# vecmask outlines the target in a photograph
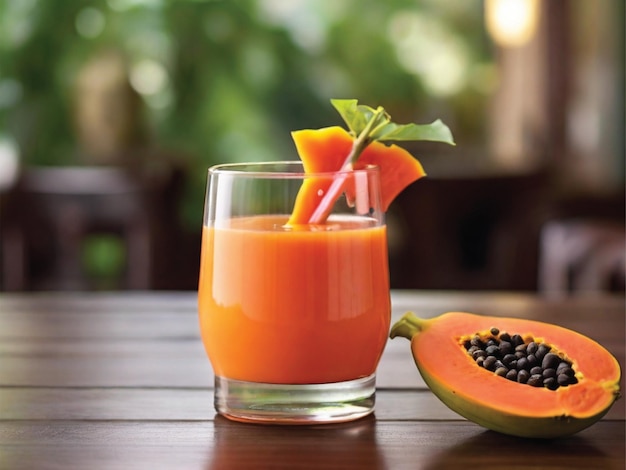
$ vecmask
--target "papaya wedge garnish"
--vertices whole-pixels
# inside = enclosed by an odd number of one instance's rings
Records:
[[[348,130],[338,126],[319,129],[298,130],[292,133],[298,154],[303,163],[304,171],[310,174],[334,174],[332,178],[306,178],[298,194],[288,225],[319,224],[326,220],[336,199],[344,192],[350,200],[354,198],[354,190],[346,176],[347,172],[373,165],[380,169],[382,208],[385,212],[393,200],[405,187],[425,175],[422,164],[406,150],[388,142],[424,140],[443,142],[454,145],[453,137],[448,127],[439,120],[424,125],[412,124],[395,124],[381,106],[376,109],[358,104],[357,100],[336,100],[330,100],[348,126]]]

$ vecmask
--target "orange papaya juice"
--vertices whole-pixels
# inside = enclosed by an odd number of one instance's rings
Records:
[[[313,228],[286,229],[284,225],[289,217],[267,216],[232,218],[218,227],[205,226],[203,230],[199,293],[199,308],[202,339],[216,375],[226,378],[252,382],[283,384],[314,384],[340,382],[369,376],[374,373],[386,342],[390,320],[390,308],[386,229],[364,217],[344,217]]]

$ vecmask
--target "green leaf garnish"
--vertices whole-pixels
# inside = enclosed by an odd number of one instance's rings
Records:
[[[331,99],[331,103],[342,117],[350,130],[355,136],[360,134],[377,111],[372,108],[364,105],[358,105],[358,100],[354,99]]]
[[[389,123],[379,127],[373,132],[371,136],[373,140],[386,141],[415,141],[422,140],[442,142],[447,143],[451,145],[455,145],[451,131],[441,120],[438,119],[430,124],[420,125],[412,123],[400,125],[393,123]]]
[[[347,125],[350,131],[355,137],[360,136],[370,123],[371,129],[366,138],[368,142],[375,141],[414,141],[423,140],[440,142],[455,145],[451,131],[440,119],[428,124],[419,125],[414,123],[404,124],[397,124],[392,122],[390,117],[382,108],[374,109],[368,106],[358,104],[358,99],[332,99],[331,103],[339,113]],[[373,118],[377,120],[372,123]]]

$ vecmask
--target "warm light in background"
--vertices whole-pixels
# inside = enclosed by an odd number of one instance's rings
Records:
[[[508,47],[516,47],[524,45],[533,37],[536,31],[539,18],[539,0],[485,0],[485,19],[487,31],[496,43],[501,46]]]
[[[0,135],[0,192],[6,190],[12,186],[17,179],[19,168],[19,150],[16,143],[13,139]]]

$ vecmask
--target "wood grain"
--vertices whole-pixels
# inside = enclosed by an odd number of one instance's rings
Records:
[[[579,469],[624,469],[624,422],[604,421],[578,435],[553,441],[542,441],[519,439],[480,429],[471,423],[456,421],[381,421],[372,417],[351,423],[319,427],[276,427],[239,424],[218,417],[213,421],[174,422],[124,421],[56,421],[0,422],[0,446],[3,468],[45,469],[78,468],[103,469],[119,468],[132,469],[160,468],[209,469],[318,469],[322,468],[395,469],[452,469],[465,468],[498,469],[506,468]]]
[[[484,430],[448,410],[425,386],[414,365],[408,341],[401,338],[389,341],[379,367],[376,414],[353,423],[325,426],[282,427],[238,424],[216,415],[213,408],[212,373],[198,334],[195,293],[141,293],[53,294],[0,294],[0,469],[122,468],[126,469],[167,468],[201,469],[280,468],[438,469],[563,468],[624,469],[625,465],[625,400],[619,400],[602,421],[573,437],[547,441],[519,439]],[[543,298],[529,294],[397,291],[393,293],[393,321],[409,310],[428,318],[450,310],[538,319],[560,324],[592,337],[609,349],[624,367],[625,355],[624,297]]]

